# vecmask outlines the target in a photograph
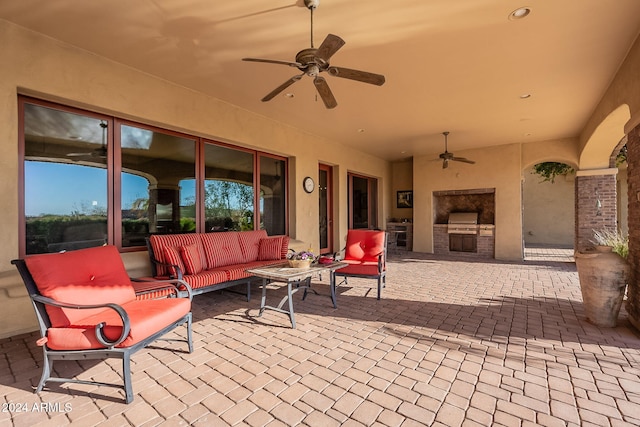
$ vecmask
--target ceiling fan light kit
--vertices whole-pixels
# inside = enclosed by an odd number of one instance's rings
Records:
[[[243,61],[269,63],[289,66],[298,68],[302,73],[292,77],[265,96],[261,101],[266,102],[272,99],[294,83],[298,81],[305,75],[313,78],[314,85],[323,102],[328,109],[337,107],[337,102],[326,80],[319,74],[325,72],[332,76],[358,81],[379,86],[385,83],[385,79],[383,75],[341,67],[331,66],[329,60],[346,42],[337,35],[328,34],[320,46],[315,49],[313,41],[313,11],[319,6],[319,0],[304,0],[305,5],[310,11],[311,19],[310,32],[311,46],[296,53],[295,62],[256,58],[243,58]]]

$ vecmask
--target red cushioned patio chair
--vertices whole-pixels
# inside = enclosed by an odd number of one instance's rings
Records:
[[[353,229],[348,231],[344,258],[340,261],[349,264],[349,265],[335,271],[335,276],[345,278],[342,283],[346,283],[348,277],[368,278],[377,280],[377,299],[379,300],[381,296],[381,290],[385,286],[386,277],[387,236],[385,231]]]
[[[130,366],[131,355],[180,325],[186,324],[188,349],[189,353],[193,352],[192,336],[191,289],[186,283],[176,280],[157,282],[158,288],[169,288],[173,290],[171,296],[158,299],[136,299],[136,294],[118,251],[114,246],[103,246],[93,248],[50,254],[35,255],[11,261],[17,268],[25,284],[34,307],[41,334],[38,345],[42,346],[44,355],[43,372],[35,393],[41,392],[46,382],[66,382],[116,387],[124,390],[126,404],[133,400]],[[123,385],[52,376],[54,360],[80,360],[115,358],[123,359]]]

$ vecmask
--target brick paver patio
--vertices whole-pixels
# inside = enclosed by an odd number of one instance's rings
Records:
[[[0,341],[0,392],[2,396],[1,425],[36,426],[86,425],[139,426],[165,425],[240,426],[460,426],[528,426],[640,426],[640,337],[626,322],[624,309],[617,329],[600,329],[585,321],[574,263],[533,261],[519,263],[463,261],[424,255],[392,258],[382,301],[375,300],[374,282],[350,279],[348,285],[339,288],[338,309],[332,309],[326,277],[313,285],[322,295],[295,296],[298,329],[292,330],[287,316],[272,311],[257,319],[258,291],[250,303],[233,293],[213,293],[193,298],[195,353],[174,352],[153,348],[135,354],[132,361],[135,401],[129,405],[123,404],[121,390],[80,385],[52,385],[38,396],[31,392],[39,379],[42,356],[34,333]],[[57,363],[56,371],[102,381],[117,381],[117,360]],[[281,296],[285,287],[272,286],[267,298]]]

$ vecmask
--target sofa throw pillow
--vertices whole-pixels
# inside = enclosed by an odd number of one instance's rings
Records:
[[[283,236],[274,236],[261,239],[259,243],[259,249],[258,260],[263,261],[273,260],[277,260],[281,259],[282,242]]]
[[[194,244],[189,244],[191,245],[186,245],[179,248],[182,261],[183,261],[186,273],[187,274],[191,275],[200,273],[204,268],[200,252],[198,245]]]
[[[185,267],[177,247],[169,246],[164,248],[165,262],[174,266],[178,266],[183,274],[185,271]],[[177,277],[178,273],[174,267],[169,267],[169,274]]]
[[[282,243],[281,254],[280,259],[285,259],[289,251],[289,247],[290,237],[286,235],[282,235]]]

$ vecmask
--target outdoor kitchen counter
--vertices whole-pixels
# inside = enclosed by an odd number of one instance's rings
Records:
[[[494,258],[495,244],[495,224],[480,224],[474,226],[477,227],[477,233],[472,236],[477,236],[476,250],[473,252],[459,252],[451,249],[451,243],[450,241],[449,224],[433,224],[433,231],[434,254],[449,255],[458,254],[485,259],[488,258]]]

